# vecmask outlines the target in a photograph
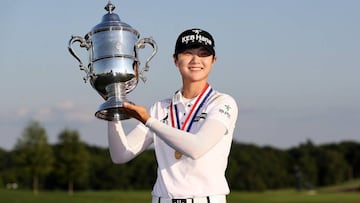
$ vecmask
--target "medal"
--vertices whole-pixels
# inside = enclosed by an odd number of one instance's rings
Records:
[[[180,152],[176,151],[175,150],[174,155],[177,160],[181,159],[182,155]]]
[[[177,128],[181,130],[186,130],[184,131],[189,132],[196,116],[203,105],[212,92],[212,87],[208,84],[207,84],[202,91],[199,96],[196,100],[194,104],[184,122],[182,126],[180,124],[180,120],[178,114],[178,110],[176,105],[173,105],[173,102],[171,102],[170,107],[170,114],[172,127]],[[182,155],[181,153],[175,150],[175,151],[174,155],[177,160],[181,159]]]

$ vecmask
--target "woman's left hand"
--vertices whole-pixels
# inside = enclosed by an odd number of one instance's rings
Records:
[[[144,124],[145,124],[150,117],[149,113],[148,113],[146,108],[142,106],[135,105],[127,102],[125,102],[124,105],[124,111],[130,116],[138,120]]]

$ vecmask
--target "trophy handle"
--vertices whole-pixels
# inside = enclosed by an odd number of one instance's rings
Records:
[[[157,52],[158,48],[156,42],[150,37],[151,38],[146,38],[140,39],[140,40],[136,42],[136,49],[141,49],[145,48],[145,44],[147,43],[151,45],[153,47],[153,51],[149,58],[146,61],[145,65],[141,71],[140,70],[139,77],[144,81],[142,82],[146,82],[147,78],[144,76],[144,72],[150,71],[149,70],[149,66],[148,64],[153,57],[154,57]]]
[[[72,47],[73,43],[78,42],[80,43],[80,47],[83,48],[87,48],[87,49],[91,46],[89,46],[84,38],[79,36],[71,36],[71,40],[70,38],[68,45],[68,49],[70,53],[79,63],[80,70],[81,70],[85,71],[86,75],[86,76],[83,77],[85,83],[88,80],[91,74],[89,68],[83,65],[83,64],[80,58],[73,49]]]

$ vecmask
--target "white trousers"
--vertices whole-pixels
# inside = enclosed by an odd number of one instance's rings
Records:
[[[224,195],[217,195],[217,196],[199,197],[182,199],[180,198],[170,199],[172,198],[165,198],[153,196],[152,199],[152,203],[226,203],[226,196]]]

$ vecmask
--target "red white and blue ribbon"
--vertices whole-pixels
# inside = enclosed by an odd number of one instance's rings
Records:
[[[213,90],[209,84],[207,83],[206,85],[196,100],[185,120],[183,124],[181,126],[180,123],[180,119],[179,119],[177,106],[175,104],[171,103],[170,108],[170,114],[172,127],[177,128],[182,130],[186,130],[186,132],[189,132],[196,116],[201,108],[202,107]]]

